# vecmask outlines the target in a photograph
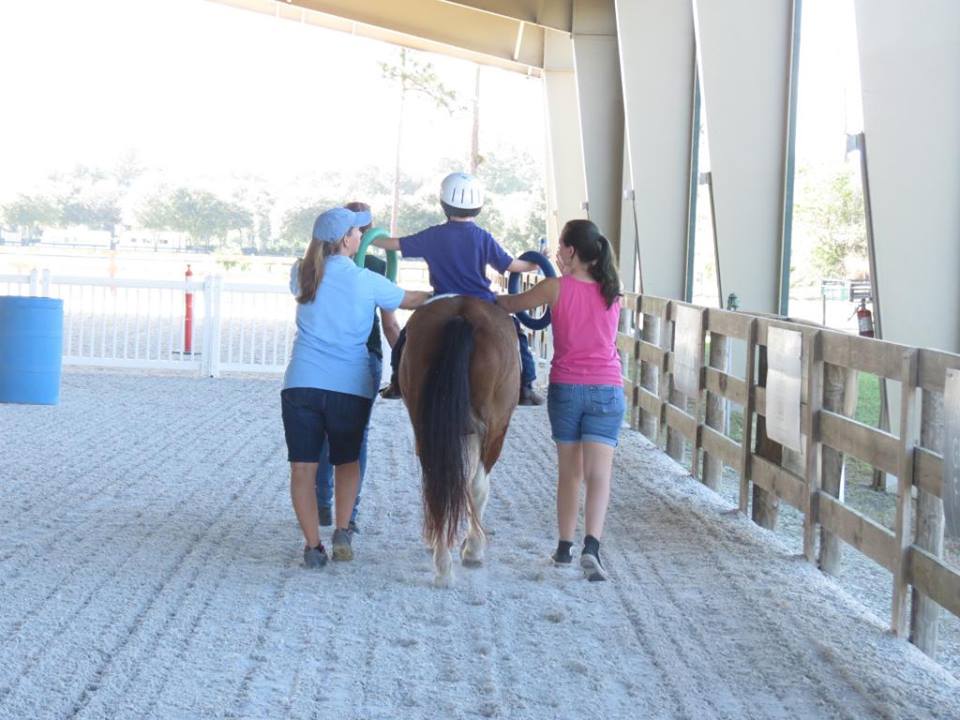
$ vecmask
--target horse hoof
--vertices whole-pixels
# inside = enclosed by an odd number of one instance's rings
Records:
[[[452,574],[444,576],[438,575],[434,576],[433,584],[435,588],[445,589],[452,587],[453,583],[453,578]]]
[[[482,550],[478,553],[470,548],[470,543],[466,538],[462,543],[460,553],[462,566],[474,568],[479,567],[483,564],[483,555]]]

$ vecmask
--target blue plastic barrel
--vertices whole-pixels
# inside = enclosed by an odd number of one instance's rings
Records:
[[[62,357],[63,301],[59,299],[36,297],[0,296],[0,402],[53,405],[59,402]]]

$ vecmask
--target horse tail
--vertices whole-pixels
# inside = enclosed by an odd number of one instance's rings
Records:
[[[420,416],[419,451],[423,475],[423,495],[426,539],[432,546],[443,540],[448,548],[453,545],[458,531],[465,517],[474,513],[468,494],[470,482],[465,437],[476,429],[471,404],[470,361],[474,346],[474,329],[467,319],[457,316],[448,321],[442,331],[442,339],[425,379],[420,400]]]

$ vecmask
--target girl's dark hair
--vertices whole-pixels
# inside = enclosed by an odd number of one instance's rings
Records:
[[[560,241],[563,245],[574,248],[576,256],[586,266],[591,277],[600,284],[600,289],[608,308],[610,307],[620,294],[620,281],[614,254],[609,242],[600,232],[599,228],[591,220],[577,219],[566,223],[560,235]]]

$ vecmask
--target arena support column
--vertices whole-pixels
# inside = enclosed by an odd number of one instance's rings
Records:
[[[546,170],[547,230],[551,247],[555,247],[559,231],[567,220],[585,217],[586,190],[575,74],[573,59],[573,43],[568,33],[547,31],[545,35],[544,61],[545,115],[548,141]]]
[[[572,17],[574,60],[588,206],[586,215],[602,229],[619,257],[620,243],[621,205],[623,200],[622,176],[624,127],[619,55],[614,0],[574,0]]]

